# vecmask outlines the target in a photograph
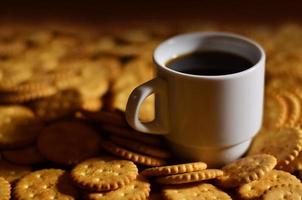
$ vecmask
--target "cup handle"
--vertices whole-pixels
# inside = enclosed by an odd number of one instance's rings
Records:
[[[162,135],[167,133],[169,128],[168,127],[168,115],[167,108],[168,110],[167,97],[167,86],[166,81],[158,77],[157,77],[139,86],[132,91],[128,100],[126,108],[126,119],[130,126],[139,131],[146,133],[154,134],[158,134]],[[139,113],[141,106],[145,99],[153,93],[155,94],[155,99],[156,103],[155,110],[155,119],[150,122],[144,123],[139,120]]]

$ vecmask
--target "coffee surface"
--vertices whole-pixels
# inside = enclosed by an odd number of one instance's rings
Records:
[[[242,57],[242,56],[227,52],[219,51],[198,51],[200,52],[195,52],[182,55],[179,56],[170,60],[166,64],[166,66],[176,71],[189,74],[198,75],[214,76],[221,75],[231,74],[240,72],[245,70],[253,66],[252,62],[246,58]]]

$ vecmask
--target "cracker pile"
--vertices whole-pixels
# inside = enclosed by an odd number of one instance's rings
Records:
[[[143,27],[136,29],[113,31],[109,33],[84,28],[43,26],[39,27],[0,26],[0,147],[1,151],[0,170],[0,200],[50,199],[127,200],[164,199],[168,200],[193,199],[284,200],[302,199],[302,132],[301,128],[302,122],[302,55],[302,24],[282,24],[277,26],[235,25],[208,23],[186,24],[186,25]],[[254,139],[250,149],[244,157],[218,169],[211,169],[202,161],[189,163],[179,160],[169,150],[162,137],[142,134],[130,128],[125,121],[124,112],[129,94],[137,86],[153,77],[152,52],[155,46],[167,37],[177,34],[192,31],[229,31],[248,36],[262,44],[267,53],[266,84],[263,127]],[[140,117],[145,122],[154,118],[154,100],[152,96],[143,104]]]

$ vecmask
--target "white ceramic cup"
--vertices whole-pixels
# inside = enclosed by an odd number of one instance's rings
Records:
[[[153,55],[157,74],[155,78],[137,87],[131,94],[128,100],[126,111],[127,122],[135,129],[142,132],[154,134],[163,134],[167,139],[172,150],[179,156],[185,159],[195,161],[199,160],[204,161],[211,166],[219,166],[239,158],[247,151],[252,139],[259,130],[262,122],[264,83],[265,53],[259,44],[244,37],[235,34],[214,32],[198,32],[175,36],[165,41],[156,48]],[[252,62],[253,66],[243,71],[231,74],[212,76],[192,75],[173,70],[166,66],[166,62],[180,55],[202,50],[228,52],[243,56]],[[151,94],[155,94],[155,118],[152,122],[144,123],[139,120],[139,110],[144,100]]]

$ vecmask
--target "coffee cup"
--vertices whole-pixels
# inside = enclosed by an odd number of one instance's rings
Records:
[[[247,38],[235,34],[219,32],[196,32],[173,37],[161,43],[155,50],[153,56],[156,73],[156,77],[134,89],[127,102],[126,115],[127,122],[135,129],[144,133],[165,135],[169,146],[176,155],[186,160],[195,161],[203,161],[214,167],[223,165],[239,158],[247,151],[253,138],[260,129],[262,122],[264,87],[265,52],[259,44]],[[251,62],[251,66],[239,72],[215,75],[200,75],[184,73],[167,67],[167,62],[176,57],[194,52],[201,51],[219,51],[238,55],[247,59]],[[155,119],[150,122],[142,122],[139,118],[140,107],[146,98],[153,94],[155,95]]]

